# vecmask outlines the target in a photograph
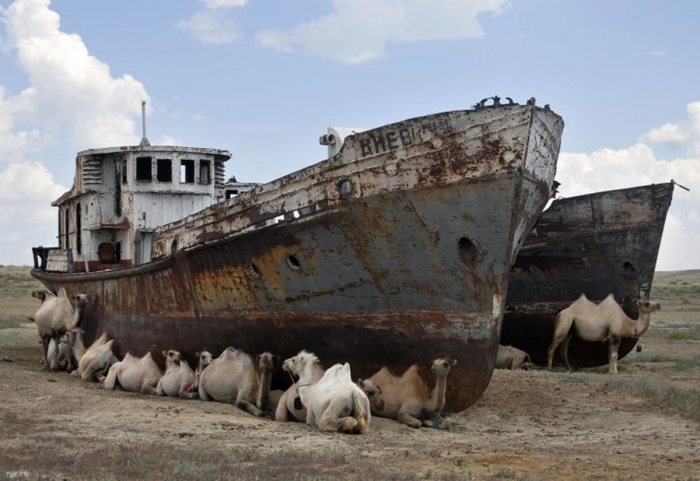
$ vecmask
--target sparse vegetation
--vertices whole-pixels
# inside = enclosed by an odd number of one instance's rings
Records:
[[[674,332],[667,335],[667,339],[672,340],[698,340],[698,337],[693,334],[684,332]]]

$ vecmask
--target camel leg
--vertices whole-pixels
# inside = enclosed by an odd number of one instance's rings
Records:
[[[620,336],[614,334],[609,336],[609,373],[617,374],[618,372],[617,367],[618,353],[621,340]]]
[[[236,403],[237,407],[249,413],[258,417],[265,417],[265,412],[258,408],[252,403],[244,399],[239,399]]]
[[[319,429],[323,431],[335,432],[339,431],[347,433],[351,433],[354,431],[358,424],[357,420],[350,416],[342,417],[338,417],[338,410],[331,405],[326,409],[321,418],[319,424]]]
[[[110,390],[114,390],[117,380],[117,376],[121,366],[120,362],[112,365],[104,382],[104,388]]]
[[[279,422],[287,422],[289,417],[289,413],[286,404],[287,391],[280,397],[275,413],[275,420]]]
[[[159,393],[158,392],[157,388],[151,385],[146,385],[148,386],[142,386],[141,392],[144,394],[151,394],[155,395]]]
[[[44,368],[44,369],[49,369],[48,354],[48,349],[51,338],[51,336],[47,336],[45,335],[41,337],[42,347],[42,361]]]
[[[416,429],[420,428],[422,424],[420,420],[413,416],[407,411],[399,411],[397,418],[398,421]]]
[[[561,345],[560,354],[565,363],[566,367],[568,371],[572,371],[572,369],[569,363],[568,356],[568,352],[569,344],[573,336],[572,334],[568,334],[565,340],[563,341]]]
[[[158,382],[157,389],[157,394],[160,396],[165,396],[166,394],[163,388],[162,383],[162,379]]]
[[[573,323],[573,318],[572,318],[563,312],[557,315],[555,321],[552,344],[550,346],[548,350],[548,370],[552,371],[553,358],[556,351],[559,346],[567,337]]]

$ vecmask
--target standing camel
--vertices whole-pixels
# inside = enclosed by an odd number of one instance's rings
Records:
[[[44,293],[42,304],[36,313],[34,317],[42,344],[42,360],[46,369],[50,369],[50,363],[47,356],[52,337],[57,347],[61,337],[65,332],[72,328],[79,326],[84,310],[88,303],[88,297],[84,294],[80,294],[74,297],[77,306],[74,308],[67,295],[65,289],[62,288],[57,296]]]
[[[552,370],[553,356],[561,343],[561,354],[568,370],[571,370],[568,358],[568,345],[574,334],[586,341],[601,341],[609,346],[609,373],[617,373],[618,351],[622,338],[630,338],[637,339],[647,332],[650,325],[651,313],[660,309],[660,304],[646,300],[638,301],[639,315],[637,320],[630,319],[615,300],[613,294],[609,294],[599,305],[589,301],[583,293],[572,305],[562,311],[556,316],[552,343],[548,350],[548,369]]]

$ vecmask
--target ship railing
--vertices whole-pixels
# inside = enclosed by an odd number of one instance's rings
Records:
[[[46,270],[48,262],[49,254],[52,251],[59,250],[59,247],[49,247],[40,246],[32,248],[34,268],[41,270]]]

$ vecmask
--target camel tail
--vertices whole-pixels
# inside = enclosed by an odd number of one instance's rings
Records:
[[[363,398],[357,393],[353,392],[352,394],[354,409],[356,413],[355,419],[357,420],[357,426],[355,432],[362,434],[366,434],[369,428],[369,424],[370,420],[368,412],[365,407],[363,402]]]

